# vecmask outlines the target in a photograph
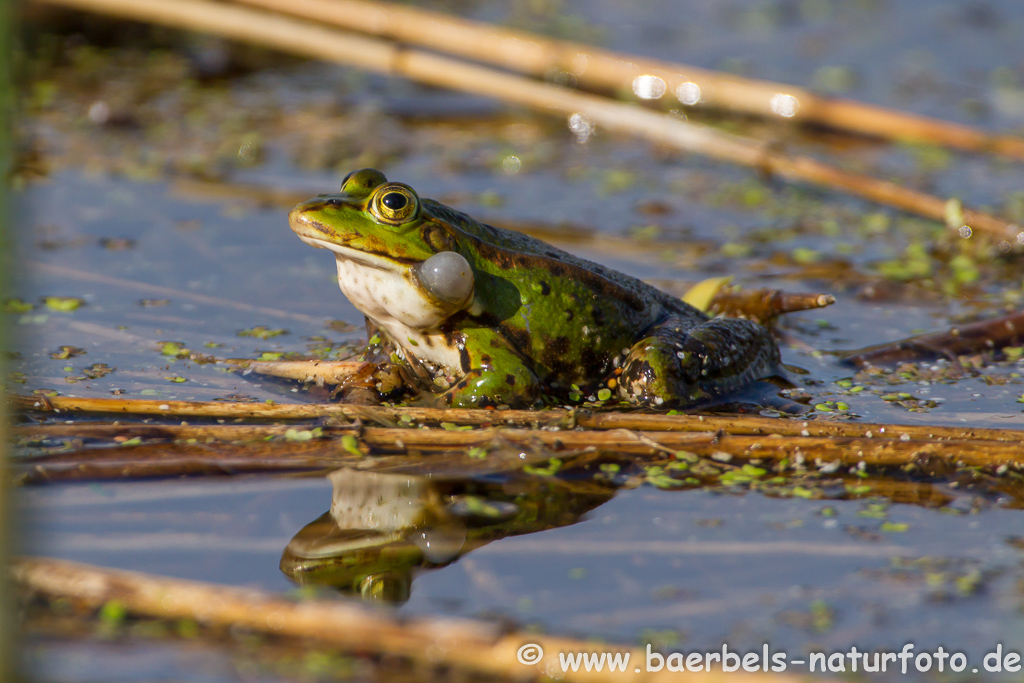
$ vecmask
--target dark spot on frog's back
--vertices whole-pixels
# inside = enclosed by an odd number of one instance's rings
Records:
[[[541,281],[539,284],[541,294],[545,296],[549,295],[551,291],[550,285],[545,281]]]
[[[505,382],[510,386],[514,386],[515,384],[515,377],[511,374],[506,374],[505,378]]]
[[[564,375],[571,372],[573,365],[572,360],[568,357],[571,349],[571,341],[568,337],[563,335],[548,340],[541,355],[541,362],[546,367],[555,375]]]
[[[557,278],[565,278],[567,275],[571,275],[568,268],[561,263],[555,262],[557,263],[551,263],[548,268],[549,272]]]
[[[564,366],[568,360],[567,356],[570,350],[571,340],[566,336],[563,335],[547,340],[542,355],[542,359],[545,365],[552,369],[558,367]]]
[[[501,332],[505,339],[511,342],[512,347],[516,349],[531,349],[530,337],[528,333],[523,329],[514,326],[504,322],[498,324],[498,328]]]

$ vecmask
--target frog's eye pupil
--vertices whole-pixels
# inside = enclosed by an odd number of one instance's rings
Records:
[[[393,211],[399,211],[404,208],[405,208],[408,203],[408,198],[403,193],[397,192],[389,192],[382,197],[381,202],[384,206]]]
[[[375,219],[386,224],[399,225],[414,219],[418,211],[418,200],[411,188],[395,183],[381,188],[374,195],[370,202],[369,209]]]

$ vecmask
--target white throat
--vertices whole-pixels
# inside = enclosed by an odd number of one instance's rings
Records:
[[[354,260],[336,251],[337,270],[339,287],[353,305],[368,317],[405,351],[417,358],[441,365],[454,375],[462,375],[459,349],[448,344],[438,326],[450,316],[423,294],[409,269],[385,269]],[[394,263],[388,262],[391,268],[395,268]]]

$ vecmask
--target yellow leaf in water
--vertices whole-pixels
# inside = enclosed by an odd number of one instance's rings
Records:
[[[710,307],[712,300],[719,290],[730,282],[731,277],[727,276],[725,277],[717,277],[705,279],[692,287],[683,295],[682,300],[702,311],[707,311]]]

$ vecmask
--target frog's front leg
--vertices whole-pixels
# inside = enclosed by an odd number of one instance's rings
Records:
[[[463,377],[458,380],[446,394],[452,407],[477,408],[505,405],[512,407],[529,407],[538,402],[542,394],[542,385],[533,370],[523,362],[522,358],[508,346],[507,342],[496,335],[478,335],[471,340],[467,340],[462,353],[468,367]]]
[[[780,358],[778,347],[765,328],[751,321],[732,318],[717,318],[692,326],[692,322],[672,316],[652,327],[646,337],[632,346],[624,363],[619,385],[622,396],[628,400],[649,405],[691,405],[720,397],[753,381],[778,373]]]

